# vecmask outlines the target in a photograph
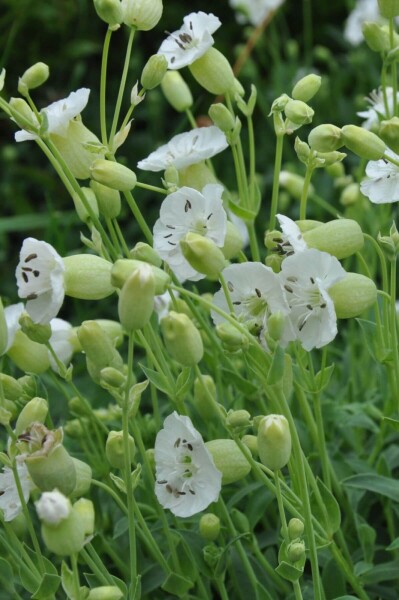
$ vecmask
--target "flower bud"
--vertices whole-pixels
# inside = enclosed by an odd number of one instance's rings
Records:
[[[90,182],[90,186],[94,192],[96,197],[99,212],[106,218],[115,218],[119,216],[121,208],[121,200],[119,191],[111,188],[96,181],[92,180]]]
[[[399,15],[399,0],[378,0],[378,4],[381,15],[386,18],[390,18],[395,17]]]
[[[56,489],[52,491],[46,492],[42,494],[39,500],[35,502],[36,511],[40,520],[50,526],[56,526],[68,517],[72,509],[70,500]]]
[[[144,242],[137,242],[133,249],[129,253],[132,260],[142,261],[158,268],[160,268],[162,264],[162,260],[157,251],[148,244]]]
[[[279,179],[280,185],[285,189],[296,199],[300,200],[304,184],[304,178],[299,175],[292,173],[288,171],[281,171]],[[309,185],[309,194],[312,195],[314,191],[313,185]]]
[[[111,282],[115,287],[122,288],[127,279],[136,271],[140,269],[145,263],[139,260],[123,259],[119,259],[113,265],[111,273]],[[154,277],[155,285],[155,295],[162,295],[167,289],[167,288],[170,283],[170,276],[164,271],[154,266],[150,265]]]
[[[85,321],[79,328],[77,333],[79,341],[86,356],[87,365],[90,376],[98,384],[101,378],[101,370],[107,367],[113,367],[122,372],[123,366],[123,361],[120,355],[114,346],[110,338],[97,322],[93,321]]]
[[[97,159],[103,159],[104,148],[96,135],[85,126],[80,119],[72,119],[69,123],[66,137],[55,134],[50,134],[51,140],[58,150],[74,177],[78,179],[88,179],[90,176],[90,168],[93,162]]]
[[[220,248],[210,239],[196,233],[190,232],[186,234],[185,238],[180,241],[180,245],[183,255],[192,267],[212,280],[217,279],[220,273],[225,266],[225,258]]]
[[[99,300],[105,298],[110,295],[115,291],[111,281],[111,275],[112,263],[98,256],[89,254],[77,254],[79,255],[68,256],[63,259],[65,269],[64,276],[65,293],[69,296],[80,299],[87,300]]]
[[[340,128],[331,124],[323,124],[312,129],[308,137],[308,142],[312,150],[316,150],[318,152],[331,152],[336,150],[343,146],[342,132]]]
[[[49,66],[42,62],[37,62],[25,71],[18,83],[18,90],[20,94],[25,96],[29,90],[34,89],[42,85],[48,79],[49,75]]]
[[[94,0],[94,7],[98,16],[106,23],[109,25],[110,29],[115,30],[119,27],[122,22],[123,18],[123,9],[120,0]]]
[[[20,98],[11,98],[8,105],[13,119],[20,127],[28,131],[36,133],[39,127],[39,124],[37,119],[29,105],[24,99]]]
[[[284,111],[287,104],[290,100],[290,98],[288,95],[284,93],[273,101],[271,108],[271,111],[269,117],[272,113],[276,113]]]
[[[72,458],[75,469],[76,479],[74,488],[72,492],[71,491],[71,496],[75,497],[79,497],[87,494],[90,488],[92,479],[92,470],[90,466],[85,462],[75,458]]]
[[[201,379],[197,377],[194,382],[194,404],[195,408],[203,420],[206,421],[215,417],[217,413],[217,401],[216,386],[213,378],[209,375],[202,375]]]
[[[339,259],[346,258],[359,251],[364,246],[364,238],[363,233],[358,223],[351,219],[336,219],[312,229],[303,234],[303,238],[309,248],[314,248],[328,253]]]
[[[23,433],[34,422],[44,423],[45,420],[48,413],[48,402],[43,398],[35,397],[27,403],[19,414],[15,427],[15,433],[17,437]]]
[[[299,538],[303,535],[304,531],[304,523],[298,518],[291,518],[288,524],[288,534],[291,541],[295,539]]]
[[[313,98],[317,93],[320,88],[321,84],[321,77],[317,75],[312,73],[300,79],[295,85],[292,91],[292,98],[303,102],[307,102]]]
[[[119,600],[123,597],[123,593],[119,587],[115,586],[99,586],[91,589],[88,596],[87,595],[87,600]]]
[[[235,122],[234,115],[230,111],[224,104],[220,103],[216,103],[211,105],[208,111],[209,116],[212,120],[215,125],[224,132],[228,132],[235,128]]]
[[[23,389],[21,383],[11,376],[0,372],[0,387],[1,385],[6,399],[13,401],[17,401],[21,398],[23,393]]]
[[[399,117],[393,117],[393,118],[380,122],[379,135],[389,148],[393,150],[397,155],[399,152]]]
[[[146,31],[153,29],[158,23],[162,15],[163,9],[162,0],[122,0],[122,5],[124,14],[123,21],[125,24],[133,27],[139,30]]]
[[[310,155],[310,149],[309,145],[305,142],[304,142],[297,136],[295,140],[294,148],[299,160],[305,164],[308,164],[309,159]]]
[[[135,270],[126,281],[123,286],[119,296],[118,309],[119,318],[122,325],[128,332],[134,331],[142,328],[149,322],[154,308],[155,280],[151,266],[143,262],[139,269]]]
[[[258,454],[258,445],[257,436],[249,434],[243,436],[241,440],[244,445],[248,448],[253,456],[257,456]]]
[[[281,339],[286,325],[287,319],[286,315],[281,311],[276,311],[269,316],[267,323],[267,333],[270,339],[277,342]]]
[[[390,48],[389,30],[385,26],[375,22],[366,21],[362,23],[362,32],[365,40],[370,49],[375,52],[387,52]]]
[[[124,469],[125,465],[124,458],[125,455],[124,450],[123,431],[110,431],[106,443],[105,451],[107,460],[114,469]],[[129,435],[130,459],[133,464],[134,455],[136,450],[133,437]]]
[[[234,75],[230,64],[223,54],[211,46],[205,53],[205,54],[189,66],[190,71],[199,84],[205,89],[212,94],[218,95],[227,93],[234,85]]]
[[[244,244],[242,236],[236,225],[230,221],[227,221],[226,235],[224,240],[224,244],[221,249],[226,260],[229,260],[237,256],[242,249]]]
[[[137,180],[135,173],[127,167],[119,163],[102,159],[98,159],[93,162],[90,168],[90,176],[97,182],[107,186],[115,190],[124,191],[130,191],[135,187]]]
[[[234,429],[238,428],[239,429],[249,427],[251,424],[251,416],[249,412],[243,409],[238,410],[230,410],[226,418],[226,427]]]
[[[8,349],[7,354],[12,361],[24,372],[38,374],[44,373],[50,366],[50,362],[47,348],[41,344],[32,341],[20,330],[18,330],[15,335],[14,341],[11,347]]]
[[[375,161],[381,159],[384,155],[386,148],[385,143],[375,134],[361,127],[353,125],[347,125],[342,128],[342,136],[345,146],[350,150],[362,158]]]
[[[334,162],[332,165],[328,165],[326,168],[326,172],[333,178],[339,181],[341,177],[345,177],[345,169],[342,163],[338,162]]]
[[[245,456],[237,445],[234,440],[228,439],[217,439],[205,443],[205,445],[210,452],[214,461],[216,467],[222,474],[222,486],[239,480],[245,477],[251,471],[251,466]]]
[[[145,90],[151,90],[158,86],[161,82],[167,71],[168,65],[167,60],[164,55],[160,54],[155,54],[150,57],[144,67],[142,73],[140,82],[142,86]]]
[[[361,195],[360,191],[360,187],[358,183],[353,182],[343,189],[339,201],[343,206],[350,206],[358,202]]]
[[[293,563],[294,563],[298,561],[304,557],[305,553],[305,543],[302,541],[297,541],[289,544],[287,548],[287,553],[289,560]]]
[[[248,517],[241,511],[234,507],[230,510],[230,515],[235,528],[236,528],[239,533],[249,533],[252,529]]]
[[[259,424],[258,431],[258,449],[260,460],[266,467],[273,471],[277,471],[287,465],[291,454],[291,436],[287,419],[282,415],[271,414],[263,418]]]
[[[167,71],[162,80],[161,87],[163,93],[166,99],[177,112],[183,112],[193,106],[193,100],[191,91],[178,70],[174,70],[172,71]]]
[[[72,197],[76,211],[80,220],[84,223],[88,223],[90,221],[91,217],[86,208],[81,198],[78,193],[73,193]],[[92,214],[98,217],[99,213],[98,203],[94,191],[90,188],[86,187],[82,187],[81,190],[91,210]]]
[[[203,160],[202,162],[197,163],[179,171],[179,177],[180,187],[184,186],[191,187],[199,191],[203,191],[202,190],[207,184],[212,183],[219,183],[215,176]]]
[[[284,110],[286,117],[293,123],[300,126],[306,124],[311,123],[314,115],[314,110],[304,102],[300,100],[294,100],[290,99],[287,103]]]
[[[26,313],[22,313],[22,314],[19,320],[19,323],[21,327],[21,331],[33,342],[40,344],[46,344],[49,340],[51,336],[51,328],[50,324],[41,325],[33,322],[30,316]]]
[[[77,419],[71,419],[66,422],[64,426],[64,434],[74,439],[80,439],[85,437],[87,433],[84,428],[84,424],[81,419],[75,418]]]
[[[59,522],[58,525],[51,525],[43,521],[41,531],[43,540],[48,549],[57,555],[66,556],[78,553],[83,547],[87,536],[92,534],[94,530],[94,508],[91,501],[80,499],[73,505],[67,518]]]
[[[201,360],[204,352],[202,339],[200,333],[188,316],[182,313],[177,313],[171,310],[168,315],[161,320],[161,329],[165,345],[168,352],[177,362],[184,366],[194,366]]]
[[[249,338],[238,329],[232,323],[226,322],[222,322],[216,326],[215,330],[217,335],[222,341],[224,346],[227,350],[231,352],[235,352],[239,350],[247,349],[249,346]]]
[[[177,191],[180,185],[179,171],[172,165],[165,169],[163,179],[163,183],[168,192],[172,192]]]
[[[211,513],[206,513],[201,516],[199,524],[199,531],[201,536],[205,541],[209,542],[213,542],[219,536],[221,527],[219,518],[215,514]]]
[[[328,293],[333,301],[337,318],[341,318],[345,319],[359,316],[367,309],[371,307],[376,302],[377,296],[377,289],[374,282],[369,278],[363,275],[355,273],[348,273],[345,277],[328,289]]]
[[[265,260],[265,264],[272,269],[274,273],[279,273],[281,269],[281,264],[283,260],[283,257],[278,255],[278,254],[273,253],[273,254],[268,255]]]

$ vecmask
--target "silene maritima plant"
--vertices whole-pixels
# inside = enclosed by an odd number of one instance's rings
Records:
[[[67,252],[27,230],[16,268],[16,287],[0,301],[0,420],[2,432],[0,491],[0,598],[104,600],[177,597],[191,599],[397,599],[399,576],[398,498],[399,360],[396,297],[396,259],[399,241],[395,220],[399,198],[398,0],[359,0],[345,27],[346,40],[380,63],[382,76],[359,115],[337,124],[334,103],[319,113],[318,98],[323,96],[324,73],[308,67],[292,75],[286,88],[276,89],[268,108],[255,82],[240,81],[227,56],[219,50],[224,28],[217,14],[190,11],[165,34],[163,0],[94,0],[91,17],[101,19],[105,33],[100,74],[98,127],[91,131],[84,122],[94,107],[91,90],[83,86],[44,107],[35,103],[36,90],[51,84],[49,68],[43,61],[27,66],[12,90],[3,68],[0,78],[0,109],[15,131],[15,142],[45,155],[59,184],[64,184],[81,230],[81,247]],[[120,161],[123,144],[135,136],[135,120],[143,119],[152,94],[158,94],[166,115],[176,115],[175,135],[162,141],[149,139],[153,150],[145,157],[140,145]],[[288,7],[281,1],[257,2],[231,2],[239,21],[249,23],[241,68],[270,22]],[[127,40],[126,54],[114,98],[109,62],[114,40]],[[136,72],[130,61],[149,35],[160,47]],[[257,152],[259,139],[275,155],[274,164]],[[208,117],[197,110],[199,101],[207,104]],[[146,211],[141,195],[151,200]],[[50,210],[58,211],[56,194]]]

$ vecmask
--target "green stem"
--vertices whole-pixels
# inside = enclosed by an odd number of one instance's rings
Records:
[[[269,232],[275,228],[277,209],[278,210],[279,182],[282,160],[283,145],[284,139],[284,134],[277,134],[276,141],[276,148],[274,169],[273,182],[272,196],[270,213],[269,226]]]
[[[71,561],[73,576],[73,584],[75,600],[81,600],[80,588],[79,575],[77,560],[77,554],[75,553],[70,556]]]
[[[260,261],[260,256],[257,237],[254,224],[254,220],[246,223],[249,237],[250,244],[250,248],[253,261],[258,262]]]
[[[93,548],[91,543],[85,545],[80,552],[81,557],[82,557],[98,579],[102,585],[116,585],[110,574]]]
[[[151,185],[147,184],[137,181],[136,183],[136,187],[162,194],[162,195],[166,195],[169,193],[166,189]]]
[[[112,148],[113,141],[116,131],[118,123],[122,101],[126,83],[127,75],[129,67],[130,60],[132,48],[135,33],[136,29],[132,27],[130,30],[129,35],[125,58],[121,79],[117,98],[110,136],[109,137],[109,147]]]
[[[103,48],[101,68],[100,87],[100,118],[101,136],[103,145],[107,147],[107,138],[106,115],[106,90],[107,68],[108,57],[110,42],[112,34],[112,31],[109,27],[105,36]]]
[[[397,116],[397,93],[398,89],[397,74],[397,61],[393,59],[391,66],[391,80],[393,96],[393,114],[391,115],[387,114],[387,118],[393,117]],[[395,21],[394,17],[389,17],[389,30],[390,46],[392,50],[395,46],[395,41],[394,37],[395,33]]]
[[[306,220],[307,202],[311,178],[314,170],[314,168],[308,164],[307,167],[301,196],[300,205],[300,220]],[[309,162],[311,161],[312,151],[310,152]]]
[[[153,237],[151,231],[148,226],[132,195],[130,191],[124,191],[124,196],[132,213],[136,220],[148,243],[152,246],[153,241]]]

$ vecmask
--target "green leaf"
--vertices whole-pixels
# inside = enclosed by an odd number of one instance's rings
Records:
[[[26,590],[32,594],[36,593],[40,587],[42,580],[37,575],[32,573],[28,567],[27,569],[25,564],[21,564],[19,568],[19,572],[21,584]],[[59,576],[57,570],[53,564],[49,560],[43,556],[42,558],[46,573],[46,574]],[[24,545],[25,550],[31,559],[34,564],[36,565],[39,572],[40,573],[38,562],[38,558],[35,552],[25,544]]]
[[[181,399],[185,397],[191,386],[192,382],[192,378],[193,370],[189,367],[185,367],[180,373],[178,377],[176,382],[175,393],[177,399]]]
[[[357,528],[359,538],[362,548],[364,559],[368,562],[372,563],[374,556],[375,549],[376,533],[375,529],[366,523],[361,523]]]
[[[399,548],[399,537],[397,537],[386,549],[387,551],[391,551],[396,550]]]
[[[398,576],[399,568],[399,560],[393,561],[377,565],[373,565],[372,569],[368,571],[361,576],[361,579],[364,584],[375,584],[380,583],[386,581],[390,581],[397,580]]]
[[[259,388],[256,386],[247,379],[245,379],[235,371],[227,369],[221,369],[223,377],[227,376],[226,377],[228,382],[233,384],[241,391],[246,394],[254,394]]]
[[[163,374],[161,374],[154,370],[147,367],[140,363],[140,366],[146,376],[155,387],[169,396],[172,395],[172,391],[166,378]]]
[[[135,384],[130,388],[129,393],[128,405],[129,407],[129,417],[135,417],[138,409],[142,393],[143,393],[149,384],[149,379],[145,380],[145,381]]]
[[[114,540],[125,534],[128,529],[128,520],[126,516],[125,516],[120,519],[119,519],[115,525],[113,534],[113,538]]]
[[[174,573],[170,573],[167,577],[165,581],[162,586],[163,590],[173,595],[181,597],[187,593],[189,589],[193,587],[194,583],[190,580],[178,574]]]
[[[317,478],[317,485],[322,501],[322,506],[317,502],[315,494],[311,494],[312,513],[326,531],[330,537],[339,529],[341,521],[341,515],[339,505],[336,499],[322,481],[321,479]]]
[[[294,582],[298,580],[303,574],[303,569],[299,569],[293,565],[287,562],[283,561],[278,564],[275,570],[280,576],[289,581]]]
[[[13,579],[14,577],[12,569],[8,561],[3,558],[0,558],[0,580],[2,584],[3,589],[11,591],[14,590],[14,586]]]
[[[285,360],[284,355],[284,350],[279,346],[277,346],[273,355],[272,362],[267,375],[267,384],[272,385],[276,384],[282,380],[284,373]]]
[[[108,474],[115,485],[121,492],[125,494],[127,493],[126,486],[124,480],[117,476],[112,473]]]
[[[61,581],[61,578],[57,575],[45,573],[41,582],[39,586],[32,596],[32,600],[45,600],[54,595],[58,588]]]
[[[326,600],[335,600],[340,594],[345,594],[346,590],[346,582],[345,577],[343,573],[332,557],[326,564],[323,569],[322,575],[322,579],[323,585],[326,595]]]
[[[355,475],[343,480],[342,483],[347,487],[370,491],[389,498],[397,502],[399,501],[399,481],[373,473],[364,473]]]
[[[387,422],[387,424],[388,424],[396,430],[394,431],[399,431],[399,420],[387,417],[383,417],[383,421]]]
[[[70,599],[74,597],[74,585],[73,572],[68,566],[65,561],[62,561],[61,570],[61,579],[62,587],[66,595]]]
[[[336,365],[332,364],[318,372],[315,376],[314,385],[314,390],[312,391],[319,392],[323,390],[323,389],[327,387],[330,381],[333,372]]]

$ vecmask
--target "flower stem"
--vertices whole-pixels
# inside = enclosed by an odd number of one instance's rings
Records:
[[[100,84],[100,120],[101,136],[103,145],[106,146],[107,144],[106,111],[106,90],[107,68],[108,56],[112,30],[108,27],[104,41],[102,57],[101,69]]]
[[[276,216],[278,208],[279,182],[279,178],[281,169],[282,159],[282,155],[284,138],[284,134],[278,134],[276,138],[276,147],[275,160],[273,180],[273,185],[271,205],[269,224],[269,232],[275,228]]]
[[[125,58],[118,94],[115,109],[111,130],[109,138],[109,147],[112,148],[113,141],[116,131],[118,123],[122,101],[126,83],[127,75],[129,67],[130,60],[132,48],[135,32],[136,31],[133,26],[130,30],[129,35]]]
[[[77,560],[77,554],[75,553],[71,555],[71,561],[73,576],[73,582],[74,594],[75,600],[81,600],[80,588],[79,575]]]
[[[307,205],[307,201],[309,192],[309,188],[311,179],[314,169],[309,163],[306,170],[305,178],[302,191],[300,203],[300,220],[306,220]],[[312,155],[312,150],[311,153]]]

